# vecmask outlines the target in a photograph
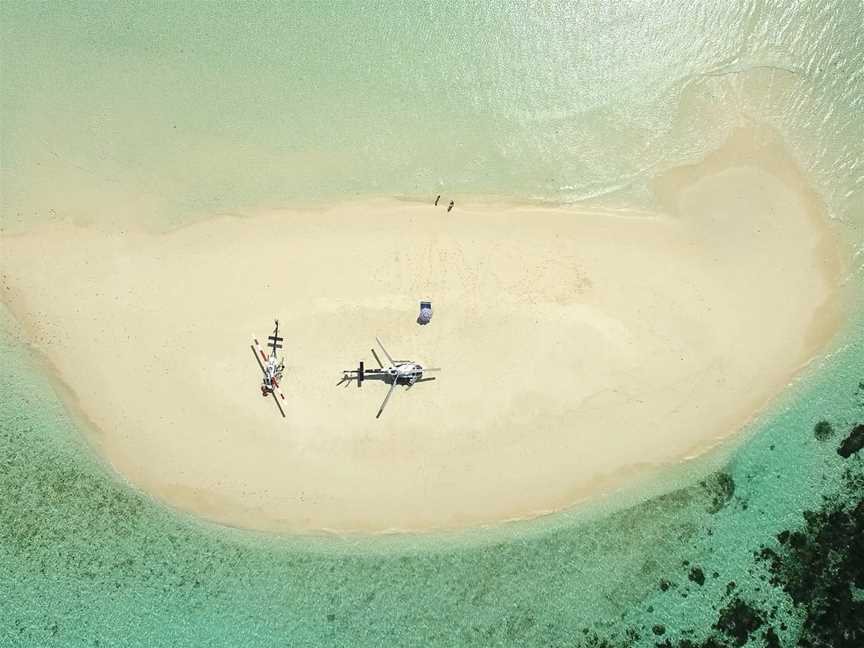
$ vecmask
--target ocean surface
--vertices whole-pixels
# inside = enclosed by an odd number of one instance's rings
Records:
[[[394,3],[1,3],[0,8],[0,226],[8,233],[56,218],[120,226],[132,222],[159,230],[221,214],[383,195],[425,199],[438,194],[561,204],[591,199],[613,205],[651,206],[650,180],[668,168],[699,160],[743,126],[760,126],[777,133],[823,200],[842,234],[857,251],[847,282],[860,307],[829,351],[725,452],[679,468],[661,487],[532,522],[444,536],[364,538],[282,538],[217,527],[170,511],[128,487],[95,457],[17,333],[17,323],[4,308],[0,317],[0,648],[39,646],[670,646],[794,645],[802,636],[814,646],[860,645],[861,635],[824,635],[864,616],[861,583],[852,586],[864,526],[857,527],[864,483],[861,453],[841,457],[844,440],[864,419],[864,131],[864,3],[857,1],[774,2]],[[833,583],[828,607],[822,593]]]

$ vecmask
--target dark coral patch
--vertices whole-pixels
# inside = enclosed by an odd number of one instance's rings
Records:
[[[844,458],[848,458],[853,454],[864,448],[864,424],[858,424],[842,442],[837,451],[839,455]]]
[[[688,576],[689,580],[696,583],[700,586],[704,585],[705,580],[705,576],[703,570],[698,567],[693,567],[690,571]]]
[[[763,640],[764,638],[766,648],[781,648],[782,644],[781,644],[778,636],[773,628],[768,628],[763,635]]]
[[[832,425],[827,420],[822,420],[815,425],[813,430],[814,436],[818,441],[823,441],[833,436],[834,432]]]
[[[834,648],[850,648],[864,645],[864,603],[857,594],[864,586],[864,491],[860,487],[861,470],[844,472],[844,492],[827,499],[819,510],[804,512],[804,527],[793,532],[785,531],[777,535],[782,545],[776,550],[764,547],[758,558],[768,563],[773,585],[781,587],[788,594],[794,605],[805,614],[799,645],[806,646],[830,646]],[[844,495],[850,497],[844,503]]]
[[[735,484],[734,480],[730,474],[726,472],[719,472],[712,475],[707,479],[701,482],[700,485],[708,494],[710,498],[708,509],[709,513],[716,513],[725,507],[735,494]]]
[[[755,607],[740,598],[736,597],[724,608],[720,612],[720,616],[714,628],[733,639],[736,646],[743,646],[749,639],[751,633],[759,629],[764,623],[762,616]]]

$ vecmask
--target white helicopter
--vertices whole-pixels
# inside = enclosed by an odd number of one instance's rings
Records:
[[[276,319],[274,333],[268,337],[269,356],[265,354],[260,345],[257,338],[252,337],[254,343],[251,347],[256,360],[263,373],[262,383],[260,387],[263,398],[272,395],[283,418],[285,414],[280,399],[284,401],[285,397],[279,386],[284,369],[284,359],[277,359],[277,349],[282,349],[283,337],[278,336],[279,326],[278,318]]]
[[[390,363],[389,367],[385,368],[373,347],[371,351],[379,365],[379,369],[365,369],[363,360],[359,362],[358,370],[344,370],[342,379],[336,384],[349,383],[355,379],[359,388],[365,379],[375,379],[390,383],[390,387],[376,415],[376,419],[380,417],[397,384],[407,385],[406,391],[417,383],[435,380],[435,377],[423,378],[424,372],[431,372],[440,371],[440,368],[427,368],[416,362],[404,360],[393,360],[378,337],[375,339]]]

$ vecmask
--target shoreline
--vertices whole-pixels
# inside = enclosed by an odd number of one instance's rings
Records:
[[[4,246],[17,248],[7,273],[4,303],[36,342],[56,336],[61,343],[35,349],[55,368],[57,380],[68,388],[64,401],[74,394],[94,450],[126,480],[173,507],[231,526],[281,532],[354,534],[424,532],[470,528],[538,517],[565,510],[645,479],[666,467],[705,454],[754,421],[826,346],[843,323],[838,284],[843,265],[838,238],[822,212],[814,209],[812,190],[793,177],[780,157],[779,170],[752,156],[742,166],[741,159],[697,164],[694,177],[674,179],[666,198],[677,199],[678,214],[611,217],[609,209],[516,206],[503,212],[496,206],[459,205],[447,218],[426,205],[378,200],[361,207],[344,205],[308,212],[294,210],[246,217],[226,217],[185,226],[157,236],[128,230],[127,235],[55,224],[34,232],[4,236]],[[824,313],[811,309],[812,326],[784,334],[798,340],[802,351],[793,364],[785,360],[768,388],[761,379],[759,392],[729,412],[713,431],[685,438],[652,430],[657,447],[639,446],[646,458],[633,451],[619,465],[613,462],[616,446],[586,435],[575,445],[561,430],[544,431],[551,450],[529,433],[537,420],[553,428],[573,415],[558,398],[549,398],[537,385],[545,385],[544,362],[557,362],[563,349],[584,355],[581,346],[567,347],[571,339],[589,338],[599,346],[594,364],[585,369],[575,362],[559,368],[575,388],[605,369],[606,355],[617,357],[624,377],[604,376],[578,402],[583,420],[603,427],[628,402],[612,395],[618,389],[642,397],[644,386],[627,373],[649,362],[656,376],[666,376],[676,393],[663,412],[711,402],[712,390],[682,389],[681,377],[654,356],[679,347],[693,353],[723,337],[692,309],[681,325],[665,320],[612,317],[629,303],[646,297],[638,292],[606,306],[595,288],[599,282],[627,291],[630,280],[647,281],[638,270],[647,260],[676,259],[708,284],[678,287],[673,272],[642,288],[671,291],[658,303],[675,304],[686,314],[692,304],[678,293],[691,289],[690,297],[711,300],[712,308],[724,307],[724,321],[746,333],[748,323],[735,320],[734,296],[723,293],[727,282],[740,280],[744,291],[751,282],[738,266],[747,263],[746,271],[764,270],[760,255],[785,260],[789,252],[766,235],[750,250],[732,250],[737,245],[749,246],[750,231],[738,222],[728,230],[713,225],[726,212],[703,210],[700,193],[725,200],[730,181],[763,201],[781,200],[781,207],[801,212],[795,223],[800,239],[784,228],[797,253],[812,253],[822,274],[802,289],[824,297]],[[265,335],[273,314],[262,310],[239,318],[236,307],[214,307],[212,299],[224,290],[234,304],[247,289],[260,291],[243,306],[255,310],[257,302],[278,299],[280,288],[292,294],[279,319],[288,316],[286,391],[289,401],[289,425],[274,426],[273,413],[254,397],[256,379],[251,360],[232,351],[231,362],[215,357],[211,346],[195,344],[195,308],[213,320],[212,311],[234,319],[229,331],[203,330],[221,336],[218,348],[235,337],[246,354],[249,334]],[[445,368],[437,381],[396,396],[377,429],[373,424],[380,389],[337,391],[327,382],[353,363],[380,331],[390,351]],[[161,424],[194,440],[180,442],[177,435],[158,431],[160,420],[146,400],[128,409],[123,391],[106,380],[113,358],[91,358],[101,347],[88,337],[88,309],[117,325],[137,326],[132,337],[137,340],[160,325],[159,336],[142,345],[159,358],[146,364],[146,378],[130,377],[131,386],[153,391],[155,402],[169,406]],[[189,305],[179,293],[166,302],[146,277],[161,276],[165,287],[179,281],[197,289],[207,284],[194,267],[198,262],[217,272],[221,261],[209,257],[214,245],[244,273],[242,282],[220,275],[221,285],[209,287],[208,299]],[[263,272],[264,289],[254,281],[256,268],[275,225],[302,232],[285,263],[301,258],[301,279]],[[528,368],[524,381],[511,389],[485,373],[477,383],[465,379],[459,358],[469,355],[474,366],[498,362],[503,369]],[[322,344],[306,340],[321,333],[339,348],[325,364],[330,372],[311,388],[303,385],[320,379],[302,363],[293,366],[291,346],[306,341],[317,351],[297,350],[311,362],[330,353]],[[474,348],[483,342],[497,344],[499,352],[519,344],[530,357],[533,335],[556,337],[554,344],[540,347],[543,363],[505,354],[504,361]],[[410,327],[414,296],[447,305],[428,328]],[[201,371],[189,379],[176,356],[185,354],[229,376],[219,381]],[[624,249],[633,259],[625,279],[615,274],[620,268],[606,264],[603,252]],[[500,334],[483,316],[487,304],[494,301],[506,316],[500,326],[512,328]],[[55,262],[67,264],[60,275],[31,257],[34,249],[44,253],[56,246]],[[201,424],[201,413],[220,404],[200,395],[209,389],[232,402]],[[465,421],[478,416],[481,423],[457,430],[447,409],[455,399]],[[38,277],[54,272],[70,281],[66,290],[51,292]],[[717,275],[691,247],[707,246],[725,270]],[[136,354],[123,349],[123,334],[107,332],[123,363],[135,363]],[[630,444],[646,443],[622,421],[608,427]],[[339,263],[337,274],[315,288],[309,286],[316,268],[326,268]],[[713,362],[724,362],[724,341],[699,366],[710,374]],[[362,263],[383,248],[386,270]],[[786,192],[781,199],[762,190],[776,179]],[[168,303],[177,321],[162,325],[158,313]],[[623,249],[609,243],[609,237],[634,237]],[[755,309],[762,301],[758,291],[741,303]],[[509,470],[515,484],[500,476],[491,491],[486,481]],[[354,334],[333,325],[342,318],[354,323]],[[538,263],[533,272],[512,265],[529,259]],[[643,325],[657,327],[656,335],[641,338]],[[590,476],[574,480],[567,471],[579,468]],[[484,382],[512,392],[497,397]],[[573,254],[575,268],[561,266],[559,260]],[[389,273],[407,264],[417,275]],[[698,419],[692,411],[680,420],[692,426]],[[484,397],[506,412],[506,416],[483,404]],[[160,378],[159,364],[168,362],[167,379]],[[95,287],[104,292],[102,298],[84,295]],[[261,462],[280,455],[285,459],[262,467]],[[437,249],[426,249],[416,241],[435,242]],[[434,421],[438,427],[423,427],[417,419]],[[301,303],[312,309],[307,315],[297,314]],[[591,454],[581,464],[573,451]],[[655,345],[645,357],[639,356],[648,342]],[[673,336],[692,337],[683,347]],[[149,318],[147,324],[134,324],[134,316]],[[759,340],[769,345],[772,336],[762,332]],[[341,282],[350,282],[355,290],[342,291]],[[418,516],[417,503],[432,513]],[[281,247],[273,245],[265,251],[279,255]],[[353,265],[341,260],[344,255],[361,262]],[[767,228],[779,224],[769,219],[759,225]],[[363,507],[381,509],[357,516]],[[89,257],[82,250],[95,252],[102,262]],[[716,375],[728,383],[734,373]],[[292,481],[289,469],[304,473]],[[638,250],[655,244],[657,253]],[[389,490],[401,487],[404,500]],[[468,338],[456,348],[450,340]],[[173,379],[182,395],[169,388]],[[542,468],[524,466],[533,459]],[[304,411],[304,398],[315,403]],[[374,276],[365,284],[362,271]],[[467,451],[475,465],[462,458]],[[661,389],[650,398],[665,397]],[[641,322],[634,328],[621,322]],[[334,402],[344,412],[332,412]],[[514,242],[506,233],[518,232]]]

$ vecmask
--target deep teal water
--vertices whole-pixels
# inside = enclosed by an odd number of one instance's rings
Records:
[[[779,132],[853,244],[864,245],[864,4],[851,0],[838,2],[566,3],[251,3],[0,4],[0,225],[11,230],[54,218],[168,226],[222,212],[373,194],[421,196],[441,192],[560,202],[592,197],[629,204],[650,202],[649,180],[667,167],[698,159],[740,125],[762,123]],[[754,425],[728,457],[695,463],[672,476],[676,486],[644,501],[591,508],[532,523],[445,537],[364,539],[278,538],[212,526],[176,514],[123,485],[92,453],[3,311],[0,366],[0,646],[566,646],[647,646],[715,635],[718,610],[736,596],[777,609],[771,623],[784,645],[795,645],[805,615],[753,560],[754,553],[839,487],[845,461],[836,454],[837,443],[864,415],[864,338],[860,314],[835,348]],[[825,418],[837,433],[818,442],[812,428]],[[852,293],[863,284],[860,268],[849,277]],[[688,579],[694,566],[703,571],[704,584]],[[751,645],[769,645],[760,633]]]

